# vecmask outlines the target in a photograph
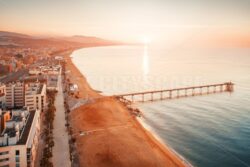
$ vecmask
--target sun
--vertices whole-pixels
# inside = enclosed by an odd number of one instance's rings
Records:
[[[149,37],[145,36],[144,36],[142,40],[142,41],[144,44],[148,44],[152,41],[151,40]]]

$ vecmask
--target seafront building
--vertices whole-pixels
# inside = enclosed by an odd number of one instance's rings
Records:
[[[61,73],[61,66],[59,65],[51,65],[49,66],[43,66],[35,67],[29,70],[29,75],[31,75],[27,78],[33,78],[31,77],[38,78],[36,79],[40,81],[42,80],[46,80],[47,88],[47,90],[58,90],[58,82],[59,82],[58,78]]]
[[[41,83],[37,82],[33,83],[30,83],[25,85],[25,106],[29,108],[29,110],[33,110],[38,109],[43,112],[45,110],[46,104],[46,84]]]
[[[7,108],[11,108],[22,107],[25,105],[24,100],[24,96],[25,92],[24,87],[24,83],[22,82],[17,82],[15,83],[10,83],[6,85],[6,98],[5,105]]]
[[[0,167],[27,167],[34,166],[34,164],[40,132],[40,110],[28,110],[28,108],[24,108],[22,109],[18,109],[12,110],[11,118],[5,122],[5,127],[3,131],[0,136]]]
[[[0,108],[4,108],[2,107],[4,106],[9,109],[18,108],[23,108],[21,107],[26,106],[31,110],[39,109],[42,113],[45,109],[46,105],[46,83],[34,82],[25,83],[23,82],[18,82],[14,83],[8,83],[6,86],[2,84],[0,88]]]
[[[35,159],[37,155],[37,150],[40,133],[40,117],[41,113],[46,109],[46,104],[47,95],[46,97],[47,84],[50,83],[50,87],[57,90],[58,84],[58,77],[61,71],[61,67],[53,67],[40,76],[41,77],[41,82],[39,82],[36,75],[30,75],[26,80],[20,81],[4,84],[0,83],[0,167],[29,167],[34,166]],[[48,82],[48,78],[50,79]]]
[[[51,91],[55,90],[58,91],[59,81],[58,79],[59,75],[48,75],[47,78],[47,90],[53,90]]]
[[[0,108],[3,108],[5,106],[6,92],[6,86],[4,84],[0,83]]]
[[[29,74],[32,75],[59,75],[61,72],[61,66],[59,65],[52,65],[54,66],[50,65],[52,66],[41,66],[32,68],[29,70]]]
[[[11,119],[10,111],[3,111],[1,108],[0,111],[0,135],[2,133],[6,126],[6,122]]]

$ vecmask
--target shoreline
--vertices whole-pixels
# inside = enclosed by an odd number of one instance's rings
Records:
[[[166,149],[174,155],[172,156],[176,156],[188,167],[193,167],[193,165],[185,159],[182,155],[177,152],[168,144],[163,141],[161,137],[160,137],[154,132],[153,131],[150,126],[145,123],[142,118],[138,117],[140,118],[137,118],[137,120],[142,127],[143,128],[144,128],[147,133],[148,131],[148,135],[155,139],[159,145],[159,148],[164,150],[165,149]]]
[[[141,138],[146,141],[146,148],[149,143],[150,147],[146,149],[152,149],[150,153],[158,152],[156,154],[160,154],[162,162],[166,161],[170,161],[171,166],[193,166],[169,146],[157,138],[155,134],[146,128],[143,124],[142,120],[138,120],[138,118],[130,116],[127,116],[130,112],[124,107],[120,112],[127,112],[126,118],[128,121],[133,123],[133,125]],[[88,83],[85,77],[76,66],[73,62],[71,56],[74,50],[66,54],[65,58],[67,62],[65,67],[72,72],[71,79],[75,78],[76,80],[72,82],[78,83],[80,92],[79,96],[83,99],[96,98],[104,98],[100,100],[97,100],[96,104],[88,105],[86,107],[82,106],[78,107],[78,108],[73,110],[71,114],[72,120],[79,116],[79,112],[83,114],[82,112],[84,108],[93,107],[93,105],[99,105],[98,103],[105,103],[100,105],[104,105],[107,103],[110,104],[114,104],[114,106],[118,105],[120,107],[117,101],[112,101],[115,99],[109,99],[111,98],[100,94],[99,92],[94,90]],[[78,123],[74,121],[70,121],[73,128],[77,129],[82,128],[87,129],[89,123],[85,123],[87,126],[82,125],[82,126]],[[80,153],[79,157],[81,164],[89,164],[86,162],[81,162],[81,155]],[[165,166],[164,163],[159,163],[158,166]],[[94,129],[94,124],[89,127]],[[79,152],[81,153],[81,150],[77,150],[79,154]],[[119,117],[123,117],[122,113]],[[82,143],[87,142],[83,140]],[[124,164],[120,166],[127,166]],[[80,138],[75,141],[81,140]],[[82,144],[80,142],[76,144]],[[83,157],[82,161],[85,161]],[[134,140],[133,138],[130,140]],[[143,164],[143,162],[140,163]],[[133,143],[136,144],[138,143]],[[87,159],[89,158],[84,158]]]

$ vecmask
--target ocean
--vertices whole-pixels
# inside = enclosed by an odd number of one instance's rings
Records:
[[[92,87],[96,90],[102,91],[103,94],[112,95],[142,91],[176,88],[181,87],[222,83],[230,81],[235,84],[234,93],[222,93],[168,100],[141,104],[136,104],[144,114],[143,122],[166,144],[170,146],[194,166],[199,167],[250,167],[250,48],[179,48],[175,49],[146,45],[142,46],[111,46],[79,49],[71,54],[74,63],[85,76]]]

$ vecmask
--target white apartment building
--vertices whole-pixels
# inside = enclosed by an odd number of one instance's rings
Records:
[[[56,91],[58,91],[59,85],[59,75],[47,75],[47,90]]]
[[[0,83],[0,108],[3,108],[5,104],[6,94],[6,86],[4,84]]]
[[[25,103],[24,102],[24,91],[25,93],[24,87],[24,83],[18,82],[14,83],[10,83],[6,85],[6,97],[5,106],[8,108],[23,107]]]
[[[35,83],[30,83],[25,85],[25,106],[26,106],[31,110],[39,109],[39,110],[43,112],[45,110],[46,104],[46,84],[41,83],[37,82]]]
[[[35,68],[31,68],[29,71],[29,74],[32,75],[37,75],[41,74],[46,75],[59,75],[61,72],[61,66],[59,65],[52,65],[54,66],[50,65],[52,66],[40,66]]]
[[[12,116],[10,120],[6,121],[6,126],[4,130],[0,136],[0,167],[27,167],[34,166],[34,163],[36,155],[39,138],[40,132],[40,110],[32,110],[28,111],[27,108],[22,108],[24,109],[12,110]]]

